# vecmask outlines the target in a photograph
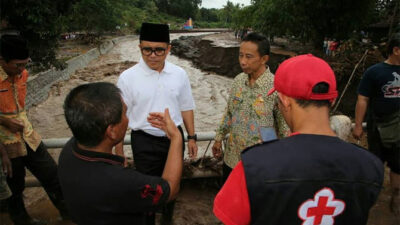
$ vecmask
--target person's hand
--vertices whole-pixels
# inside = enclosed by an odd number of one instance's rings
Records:
[[[170,116],[168,108],[166,108],[164,113],[158,112],[150,112],[148,117],[147,118],[148,122],[154,127],[158,128],[164,131],[169,139],[171,139],[177,137],[181,137],[181,133],[180,132],[173,121],[172,120]]]
[[[187,147],[188,145],[188,152],[190,159],[193,159],[197,157],[198,148],[195,140],[191,139],[189,139],[188,142]]]
[[[6,176],[12,177],[12,165],[10,160],[3,146],[3,145],[0,144],[0,157],[2,161],[2,168],[1,168],[3,172]]]
[[[363,129],[361,125],[357,126],[357,124],[353,129],[352,133],[354,138],[357,140],[360,140],[363,134]]]
[[[222,142],[220,141],[215,141],[212,147],[212,150],[214,158],[219,159],[222,157]]]
[[[9,129],[12,133],[22,132],[24,128],[24,124],[20,121],[16,119],[10,118],[12,119],[3,119],[2,121],[2,125]]]

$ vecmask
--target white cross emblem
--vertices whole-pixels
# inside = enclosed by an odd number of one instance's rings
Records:
[[[334,192],[329,188],[324,188],[315,193],[314,199],[310,199],[306,201],[299,207],[298,214],[300,218],[304,221],[301,225],[334,225],[334,217],[340,214],[344,211],[345,207],[345,202],[337,199],[335,199]]]

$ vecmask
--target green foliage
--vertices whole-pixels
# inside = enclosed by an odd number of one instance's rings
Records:
[[[0,0],[0,9],[1,21],[3,22],[2,29],[14,29],[20,32],[23,37],[27,39],[31,57],[33,61],[39,65],[40,67],[47,68],[52,65],[61,66],[55,58],[54,50],[57,48],[57,40],[62,30],[62,25],[63,15],[68,12],[71,5],[74,1],[67,2],[60,0],[39,0],[31,1],[9,0]]]
[[[117,7],[114,7],[114,1],[110,0],[82,0],[73,6],[73,12],[71,16],[71,28],[74,30],[83,30],[97,33],[106,30],[113,30],[117,24],[117,15],[120,13]]]
[[[73,12],[69,17],[70,23],[69,30],[81,30],[99,33],[106,31],[113,31],[117,26],[121,27],[125,27],[125,24],[128,24],[128,29],[133,30],[137,30],[143,21],[150,22],[170,23],[170,19],[167,19],[166,13],[175,16],[187,19],[190,17],[195,18],[198,14],[198,7],[201,3],[201,0],[117,0],[79,0],[73,7]]]
[[[202,8],[199,10],[200,16],[199,14],[198,20],[210,22],[218,22],[219,20],[218,16],[219,10],[215,9],[210,9]]]
[[[100,36],[104,32],[112,32],[117,30],[127,33],[132,33],[139,30],[142,22],[149,22],[170,24],[171,29],[181,29],[186,20],[190,17],[194,20],[196,27],[220,27],[228,25],[220,22],[220,18],[224,18],[224,22],[231,23],[233,10],[228,9],[223,12],[225,16],[221,16],[222,10],[214,9],[198,9],[201,4],[201,0],[0,0],[0,13],[2,24],[1,29],[10,28],[20,31],[23,36],[28,40],[28,44],[30,48],[32,60],[43,68],[47,68],[53,65],[58,67],[62,64],[57,61],[55,57],[55,51],[58,45],[58,40],[63,32],[86,32],[90,34],[91,38]],[[3,24],[8,24],[6,28]]]
[[[252,24],[253,28],[266,34],[271,36],[292,35],[304,41],[313,41],[318,46],[325,36],[338,39],[346,39],[353,31],[362,28],[370,22],[375,8],[375,3],[380,0],[355,0],[351,1],[343,0],[330,1],[324,0],[252,0],[253,6],[241,9],[234,17],[235,26],[240,26]]]
[[[195,21],[194,23],[194,27],[197,28],[219,28],[224,27],[225,24],[224,23],[219,21],[217,22],[198,21]]]
[[[254,24],[253,21],[255,18],[253,18],[254,10],[255,12],[255,7],[253,6],[247,6],[239,10],[233,15],[232,22],[232,28],[236,29],[240,29],[244,28],[253,27]]]
[[[196,19],[197,12],[201,3],[201,0],[171,0],[169,1],[168,14],[173,15],[184,18],[187,18],[192,17],[190,18]]]
[[[233,3],[228,0],[226,4],[223,8],[219,13],[219,19],[224,22],[227,26],[233,22],[233,19],[234,15],[238,13],[240,9],[240,8],[239,4],[234,5]]]

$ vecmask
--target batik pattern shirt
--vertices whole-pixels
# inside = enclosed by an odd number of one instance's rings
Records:
[[[20,76],[9,77],[2,67],[0,67],[0,116],[5,118],[18,120],[24,124],[24,128],[22,132],[13,133],[7,127],[0,125],[0,140],[4,145],[9,158],[15,158],[28,155],[25,143],[35,152],[41,142],[41,137],[33,128],[29,121],[24,107],[27,84],[28,72],[24,71]]]
[[[231,134],[227,141],[226,149],[224,151],[224,161],[229,167],[233,168],[240,160],[240,153],[248,147],[262,142],[260,131],[261,128],[274,128],[278,137],[285,137],[290,132],[277,106],[277,96],[276,92],[270,96],[266,95],[273,86],[273,82],[274,76],[267,67],[265,72],[257,79],[252,87],[249,84],[249,75],[242,73],[236,76],[233,83],[225,112],[221,122],[216,131],[215,141],[222,141],[227,134]]]

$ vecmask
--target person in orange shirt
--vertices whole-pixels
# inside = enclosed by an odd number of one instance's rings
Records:
[[[12,192],[12,196],[7,200],[10,216],[15,225],[28,225],[47,224],[43,221],[32,219],[26,211],[23,199],[23,192],[25,185],[25,167],[27,167],[38,179],[48,194],[51,200],[59,210],[63,219],[69,218],[68,214],[66,210],[57,174],[57,166],[54,160],[47,151],[46,147],[42,142],[39,134],[35,132],[27,117],[25,109],[25,99],[27,91],[27,86],[28,72],[25,67],[29,61],[29,53],[26,42],[20,35],[2,35],[0,41],[0,142],[4,144],[7,154],[11,161],[13,174],[7,178],[7,182]]]

